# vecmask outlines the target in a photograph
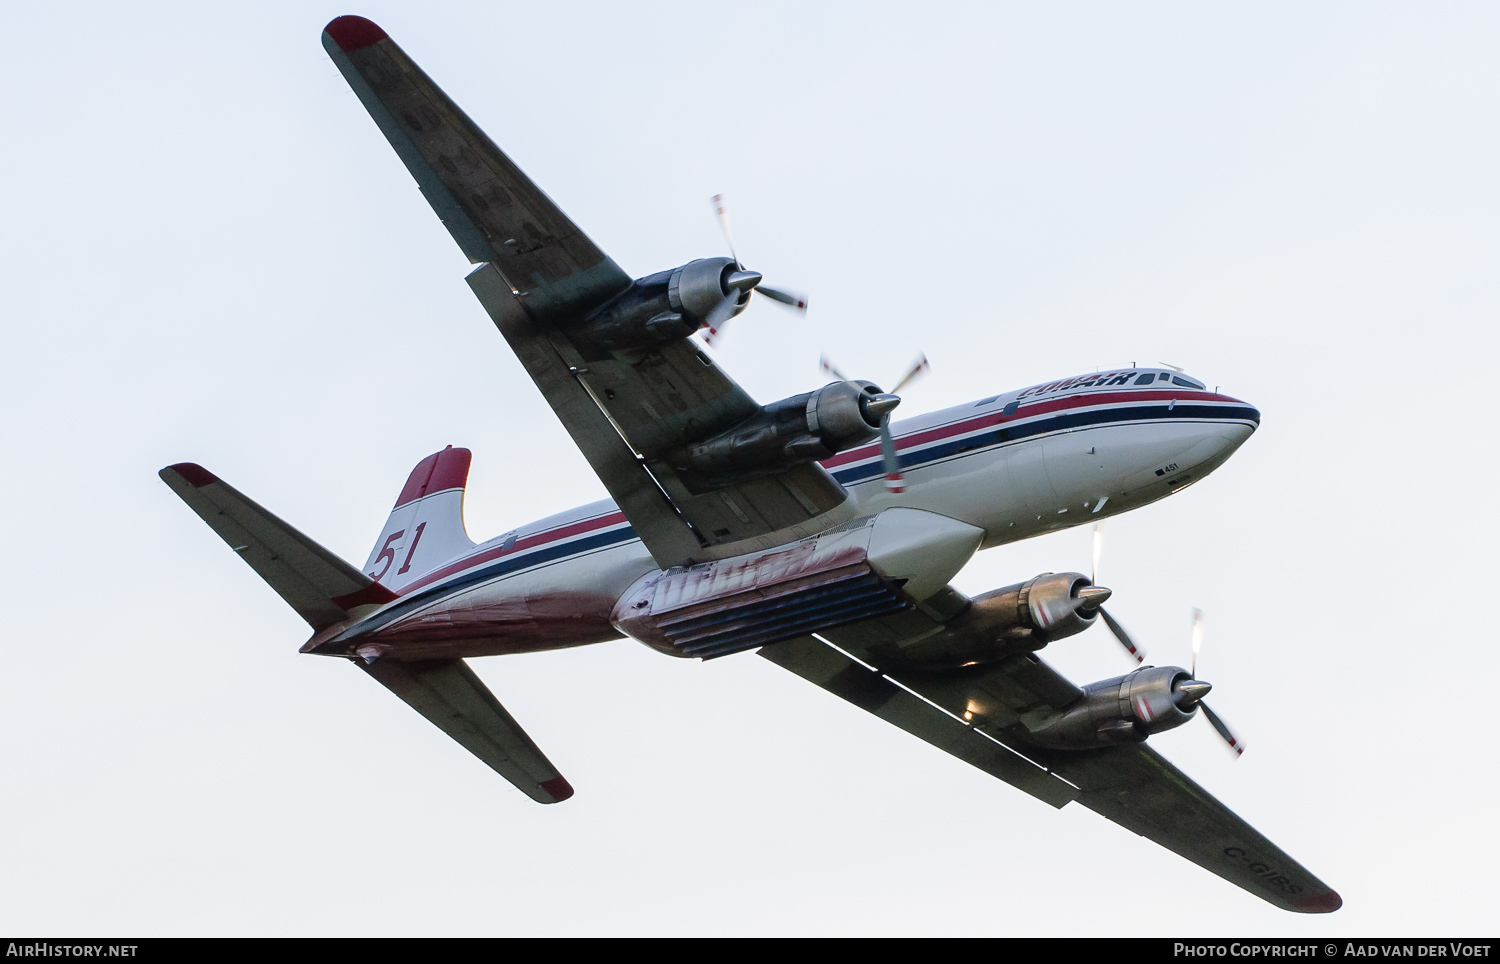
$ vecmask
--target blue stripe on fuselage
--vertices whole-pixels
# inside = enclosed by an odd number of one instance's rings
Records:
[[[637,538],[633,527],[627,524],[623,527],[542,546],[521,554],[500,559],[401,598],[391,606],[352,628],[356,634],[363,634],[383,627],[440,598],[508,574],[571,556],[628,542]]]
[[[1058,431],[1086,426],[1133,421],[1162,420],[1259,421],[1259,413],[1253,407],[1181,404],[1119,407],[1092,411],[1064,412],[1024,423],[998,426],[986,432],[943,441],[900,453],[898,457],[901,468],[906,469],[942,460],[969,451],[1023,440]],[[872,461],[830,473],[836,480],[847,486],[884,475],[883,463],[875,456]]]

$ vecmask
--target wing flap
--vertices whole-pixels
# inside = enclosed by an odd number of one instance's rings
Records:
[[[886,721],[1057,808],[1076,798],[1077,790],[999,742],[908,691],[883,674],[871,670],[811,636],[762,647],[761,656]]]
[[[463,659],[404,662],[383,658],[361,668],[524,793],[540,803],[557,803],[572,797],[574,790]]]
[[[494,266],[486,263],[469,274],[467,282],[540,391],[660,567],[669,568],[692,558],[701,544],[632,449],[598,406],[569,365],[512,294],[508,284]]]

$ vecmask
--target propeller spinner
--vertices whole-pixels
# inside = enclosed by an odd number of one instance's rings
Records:
[[[911,364],[889,393],[882,393],[872,384],[853,381],[837,369],[825,355],[820,358],[820,371],[846,382],[860,392],[877,392],[865,402],[865,409],[879,418],[880,443],[885,473],[885,484],[888,491],[894,494],[904,492],[904,480],[900,467],[899,455],[890,426],[890,415],[900,402],[899,391],[912,382],[920,375],[930,370],[930,365],[924,353]]]
[[[712,202],[724,236],[737,270],[724,279],[725,287],[738,292],[738,298],[727,301],[708,317],[705,343],[712,346],[730,321],[747,303],[752,293],[759,293],[800,313],[806,311],[808,302],[806,296],[771,287],[762,283],[763,275],[759,272],[744,269],[735,249],[724,194],[713,195]]]

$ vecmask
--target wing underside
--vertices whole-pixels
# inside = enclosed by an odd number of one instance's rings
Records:
[[[570,220],[377,25],[358,17],[340,17],[324,28],[323,45],[466,256],[479,267],[468,278],[472,289],[659,564],[665,568],[764,548],[832,528],[853,514],[846,490],[814,462],[730,481],[706,491],[685,482],[665,459],[666,453],[722,432],[760,411],[758,404],[687,337],[644,348],[604,348],[579,337],[578,328],[591,312],[630,289],[633,281]]]
[[[1311,913],[1334,911],[1343,903],[1334,891],[1152,749],[1144,744],[1125,744],[1085,750],[1048,749],[1026,742],[1027,722],[1054,716],[1084,694],[1032,653],[1013,656],[992,664],[941,671],[880,670],[876,653],[887,652],[893,638],[921,631],[922,612],[913,611],[840,627],[816,637],[805,637],[764,647],[760,655],[852,703],[1057,808],[1074,801],[1283,909]]]

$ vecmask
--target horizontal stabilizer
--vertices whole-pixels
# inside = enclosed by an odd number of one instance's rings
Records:
[[[394,594],[206,470],[194,463],[181,463],[162,469],[159,475],[268,585],[317,631],[354,616],[361,607],[376,606],[396,599]]]
[[[572,797],[574,790],[463,660],[399,661],[383,657],[370,664],[356,664],[527,795],[540,803],[557,803]]]

